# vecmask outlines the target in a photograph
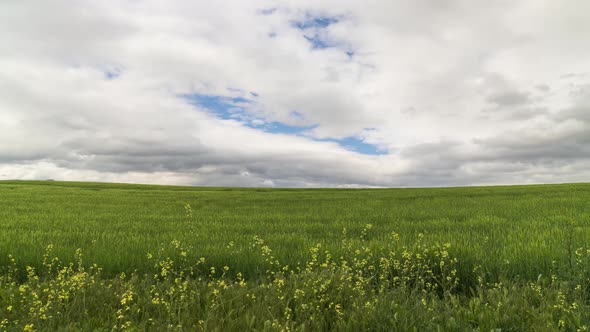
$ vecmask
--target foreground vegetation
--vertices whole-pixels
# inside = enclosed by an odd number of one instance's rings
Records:
[[[586,331],[590,325],[590,255],[588,239],[590,184],[539,186],[378,190],[289,190],[198,188],[50,182],[0,182],[0,330],[220,330],[373,330]]]

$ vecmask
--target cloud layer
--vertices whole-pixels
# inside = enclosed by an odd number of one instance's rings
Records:
[[[423,186],[586,181],[590,180],[590,47],[589,1],[446,1],[218,1],[215,6],[199,1],[82,1],[28,2],[7,0],[0,5],[0,178],[85,180],[231,186]],[[224,107],[195,102],[194,96],[226,101]]]

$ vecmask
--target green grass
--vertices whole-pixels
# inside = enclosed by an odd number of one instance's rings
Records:
[[[29,323],[42,330],[62,329],[87,330],[135,329],[140,330],[237,330],[245,326],[260,330],[302,329],[373,330],[482,330],[581,330],[590,324],[590,252],[586,252],[590,236],[590,184],[576,184],[415,189],[296,189],[212,188],[42,181],[0,181],[0,331],[3,326],[21,330]],[[439,280],[444,273],[434,252],[447,242],[458,282],[454,287],[431,288],[423,280]],[[42,260],[48,244],[53,246],[52,254],[66,267],[75,260],[77,248],[83,253],[82,269],[50,270]],[[325,259],[328,251],[335,263],[306,269],[310,261]],[[54,295],[66,288],[66,300],[41,310],[42,303],[55,303]],[[209,275],[211,266],[222,272],[225,265],[231,268],[223,275]],[[155,303],[163,293],[170,294],[170,304]],[[175,263],[166,277],[160,275],[168,261]],[[249,285],[240,287],[237,272],[242,273]],[[312,295],[303,300],[295,295],[301,289]],[[404,268],[387,266],[396,260],[408,265]],[[102,268],[101,273],[88,272],[92,263]],[[133,305],[120,303],[131,292]],[[40,319],[42,310],[51,312],[52,318]],[[320,244],[319,259],[310,249]],[[394,275],[406,280],[403,284],[393,282]],[[255,235],[264,241],[253,247]],[[2,314],[10,318],[2,326]],[[333,307],[341,304],[343,315]],[[219,282],[234,285],[226,289]],[[207,263],[196,263],[204,256]]]
[[[41,257],[47,244],[53,244],[57,255],[63,259],[71,257],[77,248],[81,248],[89,260],[102,266],[107,274],[150,270],[144,256],[175,239],[193,246],[195,257],[204,256],[218,266],[230,264],[249,274],[256,272],[246,249],[256,234],[263,237],[283,263],[293,264],[302,260],[310,246],[321,243],[337,255],[344,227],[351,237],[358,237],[366,224],[374,225],[368,237],[372,246],[380,246],[392,231],[399,233],[402,241],[413,242],[417,233],[423,233],[430,242],[449,242],[466,264],[484,264],[497,274],[535,278],[542,273],[546,275],[553,261],[563,262],[569,247],[584,246],[590,237],[590,184],[582,184],[422,189],[273,189],[205,188],[43,181],[1,181],[0,186],[0,261],[5,263],[8,253],[17,256],[20,264],[39,267]],[[193,207],[193,217],[188,221],[183,206],[188,203]],[[226,248],[231,240],[235,244],[231,249]],[[568,221],[576,224],[568,228]]]

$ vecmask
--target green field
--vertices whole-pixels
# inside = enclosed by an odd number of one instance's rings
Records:
[[[4,329],[127,329],[230,330],[245,326],[261,330],[301,329],[376,330],[406,329],[429,330],[481,330],[499,328],[507,330],[583,330],[589,319],[588,293],[590,225],[590,184],[577,184],[411,189],[262,189],[182,187],[45,181],[0,181],[0,265],[5,276],[0,286],[0,323],[6,315]],[[331,280],[342,274],[342,261],[351,262],[364,256],[367,261],[356,272],[348,271],[366,287],[361,295],[351,288],[349,297],[381,301],[373,315],[350,300],[336,298],[343,293],[326,292],[326,306],[316,310],[330,312],[340,300],[342,308],[318,320],[308,320],[311,314],[287,315],[283,309],[294,303],[246,301],[243,294],[228,287],[224,311],[212,314],[208,303],[191,307],[187,298],[175,303],[188,306],[175,314],[160,310],[149,323],[149,307],[141,307],[138,301],[149,298],[148,285],[172,285],[173,281],[152,277],[162,271],[162,263],[168,259],[184,267],[177,274],[181,280],[190,281],[196,293],[210,291],[215,293],[211,280],[237,283],[241,276],[266,298],[276,281],[283,278],[292,291],[308,280],[316,280],[329,271]],[[130,287],[136,287],[134,300],[140,311],[120,325],[117,313],[109,314],[106,308],[84,309],[105,313],[94,320],[83,319],[88,312],[57,319],[66,309],[55,311],[51,319],[34,316],[24,300],[19,303],[18,286],[30,283],[33,274],[46,289],[60,274],[48,268],[43,258],[48,245],[54,246],[50,256],[59,258],[62,266],[77,261],[75,252],[80,248],[84,259],[80,268],[70,270],[70,278],[83,270],[86,278],[92,263],[102,268],[99,278],[120,289],[119,297]],[[432,254],[448,243],[448,256],[458,260],[452,265],[458,279],[456,285],[432,288],[420,282],[431,277],[437,281],[444,270]],[[382,258],[425,264],[419,273],[411,269],[393,268],[385,278],[364,281],[364,272],[380,276]],[[499,307],[479,312],[473,308],[476,299],[483,308],[492,308],[495,301],[522,311],[501,313]],[[537,301],[517,302],[533,296],[527,292],[533,283],[542,289]],[[383,283],[394,275],[408,278],[406,284]],[[306,264],[315,259],[327,263],[309,271]],[[87,291],[96,298],[109,297],[89,285]],[[61,306],[79,305],[75,296]],[[126,282],[119,281],[123,272],[129,278]],[[403,296],[403,305],[393,306]],[[425,305],[424,314],[415,306]],[[27,265],[35,270],[27,276]]]

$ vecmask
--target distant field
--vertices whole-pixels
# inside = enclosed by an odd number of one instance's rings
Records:
[[[42,181],[0,181],[0,330],[6,327],[23,330],[27,321],[42,329],[101,330],[120,329],[165,329],[239,330],[246,322],[251,329],[268,330],[303,329],[378,330],[444,327],[448,330],[491,329],[504,326],[504,330],[579,330],[590,323],[590,250],[590,184],[574,184],[416,189],[280,189],[212,188]],[[54,317],[42,319],[44,312],[35,292],[50,292],[42,296],[51,304],[50,289],[63,289],[55,280],[77,280],[82,277],[90,281],[82,288],[102,302],[112,302],[112,307],[85,307],[81,312],[57,319],[68,308],[79,308],[82,298],[67,296],[63,307],[52,307]],[[53,245],[52,257],[82,265],[61,277],[43,257],[48,245]],[[226,290],[225,277],[238,284],[245,279],[260,285],[240,293],[239,288]],[[87,273],[92,263],[104,269],[96,278],[107,280],[98,288]],[[450,280],[456,276],[458,284],[432,287],[448,274],[445,264],[453,264]],[[194,289],[169,303],[156,297],[160,294],[177,294],[178,289]],[[306,310],[296,314],[302,294],[317,294],[301,303]],[[47,284],[39,284],[26,267],[33,267]],[[24,290],[17,297],[19,283],[31,284],[31,295]],[[177,271],[167,265],[180,262],[191,268]],[[365,315],[367,304],[374,300],[375,312]],[[122,305],[133,299],[137,312]],[[102,288],[107,281],[115,291],[114,295]],[[119,281],[122,274],[135,276],[127,282]],[[194,284],[179,287],[183,280],[194,280]],[[78,248],[83,255],[83,261],[75,258]],[[330,286],[340,276],[341,286]],[[218,282],[203,284],[200,278]],[[500,310],[508,302],[512,309]],[[203,256],[207,263],[198,263]],[[17,303],[22,303],[17,315]]]
[[[247,249],[256,234],[264,239],[282,262],[291,264],[299,262],[313,245],[319,243],[338,254],[344,228],[351,238],[357,238],[367,224],[373,225],[367,237],[371,246],[380,246],[392,231],[399,233],[402,242],[413,243],[418,233],[423,233],[427,242],[449,242],[465,264],[483,263],[498,273],[536,278],[540,273],[547,274],[554,260],[567,265],[565,258],[571,248],[587,244],[590,237],[590,184],[581,184],[415,189],[275,189],[207,188],[42,181],[0,181],[0,262],[5,262],[8,253],[18,257],[20,264],[38,266],[47,245],[53,244],[57,255],[65,259],[71,258],[76,248],[81,248],[88,260],[101,266],[109,273],[150,270],[144,256],[175,239],[194,247],[193,254],[198,257],[205,256],[213,264],[221,266],[229,264],[248,274],[256,271],[251,262],[252,258]],[[194,215],[188,220],[184,206],[189,203]]]

